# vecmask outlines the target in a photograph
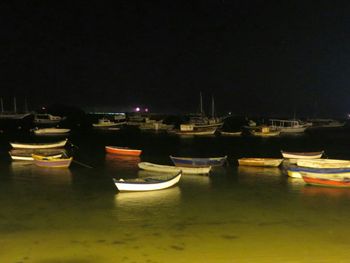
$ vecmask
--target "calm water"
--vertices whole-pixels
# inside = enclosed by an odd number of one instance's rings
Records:
[[[0,262],[72,263],[111,262],[259,262],[350,262],[350,189],[340,189],[305,186],[301,180],[287,178],[282,169],[237,167],[236,159],[240,157],[280,157],[280,150],[303,151],[325,150],[329,158],[350,159],[350,131],[345,130],[312,132],[304,135],[265,139],[246,137],[229,138],[225,137],[183,138],[161,134],[141,133],[136,131],[107,133],[90,131],[73,133],[70,138],[75,147],[75,159],[94,168],[88,168],[75,163],[68,169],[46,169],[35,167],[29,163],[10,162],[7,153],[9,140],[40,140],[17,134],[13,136],[1,135],[0,142]],[[118,193],[111,178],[128,178],[150,175],[137,169],[139,160],[170,164],[169,154],[187,156],[229,156],[229,166],[214,169],[209,176],[183,176],[178,186],[166,190],[146,193]],[[141,158],[122,158],[105,154],[103,148],[106,144],[142,148],[144,152]]]

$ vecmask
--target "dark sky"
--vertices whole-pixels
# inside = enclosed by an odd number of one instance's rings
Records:
[[[142,3],[126,0],[109,5],[101,1],[22,1],[0,4],[1,38],[1,95],[10,107],[12,96],[16,96],[18,102],[26,96],[30,105],[61,103],[75,104],[86,109],[121,110],[138,105],[148,106],[152,111],[197,111],[199,102],[199,91],[203,92],[205,106],[209,108],[210,97],[214,94],[216,107],[219,112],[231,111],[240,114],[263,114],[308,115],[345,114],[350,108],[349,86],[350,80],[350,4],[345,1],[146,1]]]

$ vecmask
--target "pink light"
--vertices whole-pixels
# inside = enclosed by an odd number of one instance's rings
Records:
[[[148,108],[144,108],[146,109],[143,111],[148,112]]]
[[[137,106],[135,109],[136,112],[139,112],[140,110],[139,106],[138,108]]]

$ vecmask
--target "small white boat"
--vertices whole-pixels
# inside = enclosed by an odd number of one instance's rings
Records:
[[[328,159],[299,159],[301,160],[297,160],[297,165],[301,167],[314,168],[350,168],[350,160],[346,160]]]
[[[239,165],[254,166],[275,167],[277,167],[282,163],[283,159],[271,158],[239,158],[238,161]]]
[[[182,171],[178,171],[176,175],[166,179],[150,178],[143,178],[131,179],[127,180],[121,179],[119,180],[113,179],[115,184],[119,191],[151,191],[165,189],[173,186],[178,183],[182,175]]]
[[[14,161],[32,161],[34,160],[32,156],[33,154],[38,155],[45,155],[43,156],[54,158],[58,158],[62,157],[65,153],[64,149],[58,150],[60,149],[13,149],[9,151],[10,158]]]
[[[293,152],[281,151],[283,158],[290,159],[317,159],[321,158],[324,153],[324,151],[312,152]]]
[[[50,114],[35,114],[34,117],[34,123],[37,124],[56,124],[66,119],[66,117],[55,116]]]
[[[220,134],[223,136],[238,136],[242,135],[242,132],[241,131],[237,132],[228,132],[220,131]]]
[[[166,165],[161,165],[148,162],[140,162],[138,165],[140,169],[157,172],[177,172],[181,170],[184,174],[208,174],[211,169],[210,165],[209,167],[182,167]]]
[[[16,143],[14,142],[10,143],[11,146],[16,149],[45,149],[56,148],[60,148],[65,146],[68,140],[69,139],[66,139],[61,141],[52,143]]]
[[[58,128],[41,128],[39,129],[35,129],[34,132],[35,135],[65,135],[69,133],[70,131],[70,129]]]

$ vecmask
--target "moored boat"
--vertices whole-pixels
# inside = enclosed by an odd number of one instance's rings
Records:
[[[350,168],[350,160],[346,160],[328,159],[299,159],[301,160],[297,160],[297,165],[301,167],[316,168]]]
[[[32,156],[33,154],[38,155],[43,155],[47,157],[56,158],[60,158],[66,152],[62,149],[63,150],[55,149],[13,149],[9,151],[9,154],[12,160],[17,161],[33,161],[33,157]]]
[[[176,172],[181,170],[184,174],[207,174],[211,171],[211,167],[182,167],[166,165],[161,165],[148,162],[140,162],[138,165],[139,168],[144,170],[156,172]]]
[[[56,168],[68,168],[70,165],[73,159],[72,157],[66,158],[62,157],[58,158],[54,158],[45,156],[37,155],[33,154],[32,156],[33,158],[34,164],[41,167]]]
[[[220,157],[202,158],[181,157],[180,157],[170,156],[171,159],[175,166],[186,167],[202,167],[217,166],[221,166],[225,164],[227,160],[227,156]]]
[[[34,123],[37,124],[57,124],[62,121],[66,119],[66,117],[56,116],[49,114],[35,114],[34,117]]]
[[[262,126],[254,129],[251,129],[251,133],[253,136],[266,137],[271,137],[280,135],[281,131],[277,130],[270,129],[270,127],[266,126]]]
[[[242,132],[241,131],[237,132],[230,132],[220,131],[220,135],[225,136],[238,136],[242,135]]]
[[[321,169],[313,168],[299,167],[294,169],[299,171],[305,183],[315,185],[323,186],[342,187],[350,187],[350,168],[329,168]]]
[[[238,161],[239,165],[252,166],[258,166],[273,167],[277,167],[282,163],[283,159],[271,158],[239,158]]]
[[[64,147],[66,144],[68,140],[69,139],[66,139],[58,142],[48,143],[22,143],[10,142],[10,144],[13,148],[18,149],[44,149],[57,148]]]
[[[127,123],[125,122],[115,122],[110,120],[106,118],[102,118],[98,120],[98,123],[93,123],[93,127],[96,128],[104,128],[119,127]]]
[[[123,179],[118,180],[114,179],[113,180],[115,184],[119,191],[149,191],[160,190],[168,188],[173,186],[178,183],[182,175],[182,171],[177,171],[177,174],[168,178],[164,179],[154,178],[141,178],[125,180]]]
[[[105,151],[108,153],[122,155],[136,156],[140,156],[142,152],[142,150],[135,149],[131,149],[127,147],[108,146],[105,146]]]
[[[324,153],[324,151],[310,152],[295,152],[281,151],[283,158],[290,159],[317,159],[321,158]]]
[[[58,128],[41,128],[39,129],[35,129],[34,132],[35,135],[65,135],[69,133],[70,131],[70,129]]]
[[[303,123],[298,120],[286,120],[274,119],[270,119],[270,125],[269,127],[273,130],[278,130],[282,133],[301,133],[305,131],[309,126],[309,125]]]

